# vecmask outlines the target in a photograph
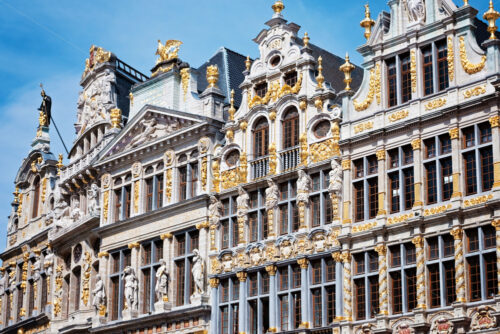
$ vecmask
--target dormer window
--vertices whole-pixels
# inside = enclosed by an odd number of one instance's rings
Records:
[[[296,71],[292,71],[287,73],[286,74],[284,78],[285,84],[291,87],[295,86],[295,83],[296,85],[298,79],[297,78],[297,73]]]
[[[267,83],[265,82],[258,84],[255,87],[255,94],[260,97],[263,98],[267,93]]]

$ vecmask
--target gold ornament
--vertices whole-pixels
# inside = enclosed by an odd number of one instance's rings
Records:
[[[181,78],[181,82],[182,84],[184,101],[186,101],[187,97],[188,90],[190,77],[190,68],[184,68],[180,70]]]
[[[445,105],[446,105],[447,101],[446,98],[438,98],[425,104],[425,109],[428,111],[430,111],[441,107]]]
[[[344,73],[344,78],[343,82],[346,84],[345,88],[346,92],[351,90],[351,86],[350,85],[352,81],[352,77],[351,74],[355,67],[350,61],[350,59],[348,53],[346,53],[345,62],[344,64],[339,67],[340,71]]]
[[[489,8],[488,11],[484,13],[483,17],[488,23],[489,24],[487,30],[490,34],[489,40],[493,40],[497,39],[495,33],[497,31],[496,20],[500,17],[500,13],[494,9],[492,0],[490,0],[489,4]]]
[[[393,113],[388,116],[388,119],[390,123],[394,122],[407,118],[409,115],[409,111],[407,110],[402,110]]]
[[[365,29],[364,37],[368,40],[370,38],[371,34],[372,27],[375,25],[375,22],[371,17],[370,9],[368,4],[366,4],[365,7],[365,18],[360,22],[360,26]]]
[[[410,66],[411,84],[412,92],[415,93],[416,93],[417,89],[417,70],[415,50],[411,50],[410,55]]]
[[[452,128],[454,129],[450,129],[449,132],[450,139],[458,139],[459,137],[459,129],[457,128]]]
[[[375,67],[370,70],[369,88],[368,93],[365,99],[361,102],[354,100],[353,103],[356,111],[363,111],[367,109],[371,104],[376,94],[377,103],[380,103],[380,66],[378,63]]]
[[[249,56],[247,56],[247,60],[246,58],[245,63],[246,71],[250,72],[251,65],[252,63]]]
[[[159,57],[156,62],[156,64],[163,62],[169,61],[178,58],[178,54],[180,46],[183,44],[181,41],[175,40],[167,40],[164,45],[161,42],[161,40],[158,40],[158,44],[157,49],[155,55],[158,55]]]
[[[486,59],[487,59],[486,55],[483,55],[480,62],[476,64],[471,63],[468,58],[467,55],[465,41],[464,36],[460,36],[459,40],[460,44],[460,55],[461,63],[463,68],[466,73],[471,75],[479,72],[482,71],[486,64]]]
[[[305,132],[301,134],[299,138],[300,145],[301,151],[300,149],[300,154],[301,162],[303,166],[307,166],[308,162],[308,155],[309,157],[307,138],[307,133]]]
[[[316,77],[317,85],[317,89],[321,89],[325,88],[323,86],[325,79],[322,73],[323,68],[322,63],[323,60],[321,56],[319,56],[318,61],[318,74]]]
[[[464,98],[467,99],[475,96],[476,97],[486,93],[486,85],[482,85],[484,86],[479,86],[469,89],[468,89],[465,91],[463,93]]]
[[[217,65],[211,65],[207,67],[206,74],[206,78],[210,88],[213,88],[217,86],[217,83],[219,79],[219,70]]]
[[[285,8],[284,4],[283,4],[282,0],[278,0],[273,4],[272,8],[275,13],[279,15]]]
[[[310,39],[307,32],[305,32],[303,39],[303,43],[305,48],[307,48],[309,44]]]
[[[228,111],[229,115],[229,120],[232,121],[234,120],[234,115],[236,111],[235,107],[234,106],[234,97],[235,93],[233,88],[231,91],[230,107]]]
[[[455,65],[454,48],[453,39],[450,35],[447,40],[447,58],[448,66],[449,80],[450,82],[454,80],[455,70]]]
[[[115,108],[111,110],[110,117],[113,129],[119,129],[121,128],[122,114],[121,109],[117,108]]]

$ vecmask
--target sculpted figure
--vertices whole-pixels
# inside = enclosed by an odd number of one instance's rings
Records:
[[[31,269],[32,269],[33,274],[32,275],[34,281],[38,281],[39,280],[41,276],[40,277],[41,265],[42,267],[40,256],[37,255]]]
[[[420,22],[425,20],[426,11],[425,10],[425,5],[424,0],[405,0],[404,2],[406,9],[407,10],[410,22]]]
[[[218,225],[220,220],[221,214],[223,207],[222,203],[214,196],[212,196],[214,195],[210,196],[210,202],[208,210],[209,212],[209,224],[212,225]]]
[[[41,86],[41,91],[42,101],[40,107],[37,109],[42,112],[45,117],[45,125],[48,127],[50,125],[51,117],[51,106],[52,104],[51,97],[47,95],[46,94],[44,90],[42,84]]]
[[[108,69],[106,69],[105,72],[102,83],[103,87],[102,86],[103,90],[101,93],[103,96],[103,102],[106,103],[112,103],[113,101],[113,89],[112,85],[115,81],[115,74]]]
[[[279,192],[277,184],[271,179],[267,179],[268,187],[265,192],[266,195],[265,200],[265,205],[267,210],[270,210],[276,207],[278,203],[279,199]]]
[[[46,254],[44,258],[44,263],[43,265],[46,271],[48,276],[52,276],[53,270],[54,260],[54,256],[53,252],[51,248],[47,248]]]
[[[339,196],[341,194],[342,186],[342,168],[340,163],[338,159],[334,159],[331,161],[331,165],[332,169],[329,174],[329,192],[335,194]]]
[[[102,305],[106,306],[106,295],[105,290],[104,283],[100,275],[98,275],[100,274],[96,275],[96,281],[95,286],[92,292],[93,296],[93,299],[92,304],[97,315]]]
[[[52,214],[51,214],[53,218],[56,222],[56,227],[62,227],[65,223],[65,219],[66,221],[69,217],[70,213],[70,209],[66,202],[64,200],[59,185],[56,185],[55,189],[54,190],[54,210]]]
[[[91,216],[98,215],[100,210],[98,197],[99,193],[99,189],[97,185],[98,184],[93,183],[88,193],[88,211]]]
[[[140,133],[137,137],[133,138],[131,142],[129,143],[129,147],[133,148],[138,146],[148,141],[158,138],[159,136],[158,132],[163,130],[164,132],[166,129],[166,127],[162,125],[159,125],[157,119],[154,117],[150,117],[152,118],[142,120],[141,125],[142,125],[142,129]]]
[[[5,289],[8,288],[8,276],[6,272],[2,271],[3,272],[0,272],[1,277],[0,280],[0,296],[4,294],[5,293]]]
[[[249,209],[249,196],[247,192],[245,191],[243,187],[239,186],[238,189],[239,196],[237,198],[237,214],[238,218],[243,218],[246,223],[247,217],[247,213]]]
[[[169,274],[166,261],[164,259],[160,260],[161,264],[156,273],[156,282],[155,289],[156,297],[158,301],[163,301],[168,300],[168,284]]]
[[[203,294],[204,290],[204,265],[203,260],[200,254],[199,253],[198,249],[194,249],[193,252],[194,255],[193,262],[192,272],[193,278],[195,285],[195,289],[194,294]]]
[[[82,218],[82,214],[80,208],[80,204],[79,199],[75,197],[73,201],[73,206],[71,211],[70,218],[74,222],[78,221]]]
[[[126,309],[131,309],[136,310],[138,305],[138,294],[137,296],[138,288],[138,281],[134,271],[132,267],[128,266],[124,270],[122,277],[124,281],[124,293],[126,304]]]
[[[308,203],[309,197],[309,193],[311,189],[312,181],[311,177],[303,170],[299,170],[298,173],[299,177],[297,181],[297,196],[296,198],[298,203],[302,202],[304,203]]]

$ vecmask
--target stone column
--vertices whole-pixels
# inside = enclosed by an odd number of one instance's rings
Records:
[[[99,317],[103,318],[106,317],[107,311],[107,307],[109,304],[109,294],[110,288],[108,284],[108,271],[109,257],[109,253],[105,251],[104,252],[100,252],[98,253],[99,263],[99,274],[101,278],[104,283],[106,295],[105,304],[100,306],[99,313]]]
[[[277,208],[272,208],[267,210],[268,231],[268,236],[271,237],[275,237],[276,235],[274,231],[274,225],[275,227],[274,221],[274,217],[275,217],[274,213],[276,209]]]
[[[414,169],[414,200],[413,207],[419,207],[423,206],[422,195],[422,180],[423,182],[422,172],[421,141],[420,137],[411,141],[412,149],[413,149]]]
[[[167,267],[169,268],[169,272],[172,273],[174,272],[173,263],[172,258],[173,260],[173,252],[171,248],[173,236],[173,234],[169,232],[166,233],[162,234],[161,233],[160,238],[163,242],[163,258],[167,263]],[[172,298],[169,298],[170,301],[174,300],[173,295],[172,297],[172,292],[174,288],[173,285],[175,284],[168,284],[168,289],[167,294]]]
[[[378,163],[378,207],[377,216],[382,216],[387,214],[385,197],[386,193],[385,191],[386,171],[385,173],[386,167],[386,151],[383,149],[381,149],[376,152]]]
[[[463,254],[463,231],[460,227],[456,227],[449,232],[454,238],[454,249],[455,267],[456,297],[457,302],[466,303],[465,284],[464,257]]]
[[[338,251],[331,254],[335,262],[336,284],[336,288],[335,310],[336,314],[335,315],[334,321],[338,321],[342,319],[342,263],[342,257],[341,252]]]
[[[219,333],[218,324],[218,300],[219,296],[218,289],[220,282],[219,278],[214,277],[209,279],[209,283],[211,288],[211,310],[212,308],[210,320],[211,318],[211,327],[210,325],[211,330],[211,334],[217,334]]]
[[[424,250],[423,245],[424,247],[424,240],[422,236],[417,236],[412,239],[412,243],[416,246],[417,273],[417,308],[426,309],[426,302],[425,281],[425,261]]]
[[[306,258],[299,258],[296,262],[300,265],[301,271],[301,314],[302,318],[301,321],[300,328],[309,328],[310,323],[309,322],[308,297],[308,286],[309,288],[308,279],[308,272],[307,270],[309,266],[309,260]]]
[[[246,315],[246,303],[247,295],[246,297],[247,288],[246,290],[247,273],[243,271],[241,271],[236,274],[238,279],[240,283],[239,290],[239,315],[238,332],[241,333],[245,333],[246,331],[246,319],[248,318]]]
[[[499,126],[500,120],[500,116],[496,115],[489,118],[489,120],[492,130],[493,157],[494,169],[494,180],[493,189],[500,189],[500,130]]]
[[[379,313],[383,315],[389,315],[388,308],[388,294],[387,271],[387,262],[386,253],[387,249],[385,245],[380,244],[375,247],[375,251],[378,253],[379,285],[379,306],[380,310]]]
[[[343,186],[343,194],[342,199],[343,197],[342,222],[344,224],[351,224],[352,220],[351,219],[351,180],[352,176],[351,175],[351,160],[347,159],[342,161],[343,177],[343,184],[346,186]]]
[[[277,267],[274,265],[269,265],[265,268],[269,276],[270,287],[269,296],[269,308],[270,312],[269,317],[269,328],[268,332],[272,332],[273,333],[277,332],[276,310],[278,309],[277,298],[277,292],[276,277]]]
[[[134,270],[136,275],[138,275],[138,270],[140,262],[139,255],[140,245],[138,242],[134,242],[129,244],[128,243],[128,247],[131,251],[131,266]]]
[[[500,295],[500,219],[492,222],[493,227],[495,227],[496,233],[496,248],[497,264],[497,268],[498,288],[498,295]]]
[[[210,225],[210,251],[212,251],[217,252],[216,235],[218,226],[214,224]]]
[[[452,156],[453,186],[452,199],[462,197],[461,186],[461,179],[460,175],[461,165],[460,152],[459,131],[459,127],[453,128],[448,131],[450,136],[452,147]]]
[[[344,276],[343,280],[344,288],[344,320],[348,321],[352,321],[352,297],[351,266],[351,255],[348,251],[342,252],[342,260],[344,264]]]

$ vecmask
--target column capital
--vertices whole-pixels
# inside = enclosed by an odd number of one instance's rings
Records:
[[[459,128],[457,127],[455,128],[449,129],[449,133],[450,137],[453,141],[453,139],[458,139],[459,135]]]
[[[237,272],[236,275],[240,282],[246,282],[247,278],[247,272],[243,271],[239,271],[241,272]]]
[[[500,231],[500,219],[496,220],[493,220],[491,224],[492,224],[492,226],[497,230],[495,231]]]
[[[489,120],[490,124],[492,128],[499,127],[500,120],[500,116],[496,115],[489,118]]]
[[[208,221],[204,221],[206,222],[196,224],[195,227],[196,225],[196,229],[200,230],[204,228],[209,228],[210,226],[209,222]]]
[[[416,247],[421,248],[423,247],[424,240],[422,236],[417,236],[412,239],[412,242]]]
[[[351,160],[347,159],[346,160],[342,160],[342,166],[343,170],[351,170]]]
[[[220,282],[219,278],[215,277],[209,279],[209,283],[212,289],[213,288],[217,288],[219,286]]]
[[[139,248],[140,246],[139,242],[134,242],[129,244],[128,245],[128,249],[130,249]]]
[[[412,140],[411,143],[412,148],[414,151],[422,149],[421,148],[421,144],[422,142],[420,138],[419,138]]]
[[[463,232],[462,228],[458,227],[451,229],[450,233],[454,238],[454,240],[462,240]]]
[[[332,254],[332,258],[333,258],[335,262],[342,262],[342,257],[341,252],[337,251],[338,252],[333,252]]]
[[[109,253],[106,251],[102,251],[98,253],[98,258],[107,257],[109,256]]]
[[[173,234],[169,232],[165,233],[160,235],[161,240],[170,239],[174,238],[173,237]]]
[[[273,264],[269,265],[268,264],[265,268],[265,269],[268,273],[271,276],[275,276],[277,271],[277,266]]]
[[[349,251],[345,251],[347,252],[343,252],[341,256],[343,262],[346,263],[350,263],[351,259],[351,255]]]
[[[300,265],[301,269],[307,269],[309,265],[309,260],[306,258],[299,258],[298,260],[297,258],[297,263]]]
[[[379,256],[385,256],[387,251],[387,247],[383,244],[380,244],[375,247],[375,251],[377,252]]]
[[[385,149],[381,149],[376,151],[377,160],[385,160],[386,158],[386,153]]]

